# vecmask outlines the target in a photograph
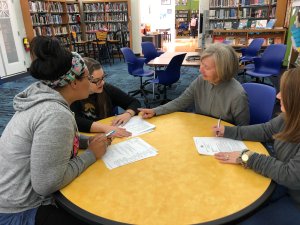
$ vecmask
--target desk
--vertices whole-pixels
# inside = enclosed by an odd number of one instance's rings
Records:
[[[96,162],[70,184],[55,195],[59,203],[82,217],[88,218],[90,224],[120,224],[113,221],[119,221],[130,224],[157,225],[197,224],[214,225],[232,221],[250,212],[262,204],[272,192],[275,185],[268,179],[238,165],[229,165],[221,164],[211,156],[198,155],[192,136],[212,136],[211,127],[217,123],[217,119],[190,113],[178,112],[149,119],[150,122],[156,125],[156,131],[139,136],[158,150],[158,156],[149,158],[111,170],[107,169],[101,159]],[[266,150],[260,143],[252,142],[245,142],[248,148],[267,154]],[[112,143],[117,143],[123,139],[115,139]],[[105,122],[111,121],[112,117],[103,121]]]
[[[150,61],[149,61],[147,65],[152,66],[167,66],[173,57],[179,54],[186,53],[184,52],[166,52],[164,53],[158,57]],[[201,54],[198,52],[187,52],[187,53],[184,60],[182,64],[182,66],[199,66],[200,64],[200,60],[186,61],[188,60],[186,60],[188,56],[199,55]]]

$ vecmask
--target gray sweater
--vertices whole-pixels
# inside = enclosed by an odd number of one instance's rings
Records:
[[[300,143],[293,143],[281,141],[272,138],[273,135],[281,131],[284,126],[284,120],[282,114],[267,123],[249,126],[235,127],[226,127],[225,130],[224,137],[241,140],[246,140],[264,142],[274,141],[274,145],[275,157],[254,153],[249,159],[247,166],[256,172],[275,181],[275,182],[288,188],[291,196],[297,203],[300,207]]]
[[[58,92],[39,82],[36,82],[15,97],[13,105],[16,112],[6,127],[1,137],[0,142],[0,213],[12,213],[19,212],[38,207],[43,204],[51,204],[51,194],[65,186],[84,171],[87,167],[96,161],[94,154],[89,151],[87,151],[79,156],[71,158],[74,137],[77,129],[74,117],[63,97]],[[86,145],[86,137],[83,141]]]
[[[198,78],[193,81],[190,85],[179,97],[168,103],[164,105],[154,108],[156,115],[168,114],[168,113],[185,110],[188,107],[193,106],[195,110],[195,113],[210,116],[221,119],[236,125],[248,125],[250,117],[249,113],[248,100],[245,92],[243,88],[239,82],[234,79],[215,85],[212,84],[207,81],[203,80],[202,76],[201,74]]]

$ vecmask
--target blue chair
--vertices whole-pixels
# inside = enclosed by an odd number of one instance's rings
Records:
[[[163,90],[164,96],[162,102],[166,102],[170,100],[167,99],[167,86],[168,86],[178,81],[180,77],[180,69],[183,61],[186,55],[186,53],[182,54],[180,54],[173,57],[170,62],[164,70],[156,70],[155,72],[156,78],[151,80],[151,82],[155,84],[159,84],[163,85]]]
[[[144,70],[143,66],[146,59],[144,58],[137,58],[131,49],[127,47],[123,47],[125,48],[121,48],[126,64],[127,62],[128,68],[128,72],[129,74],[140,78],[140,85],[139,89],[132,91],[131,91],[127,93],[133,96],[134,96],[139,94],[147,100],[146,96],[148,92],[149,93],[153,93],[151,91],[145,90],[145,86],[148,84],[150,79],[144,82],[143,83],[143,78],[147,77],[149,78],[154,76],[154,71],[152,70]]]
[[[261,77],[262,79],[262,83],[264,82],[264,78],[266,77],[275,76],[279,75],[281,72],[281,67],[286,51],[286,45],[282,44],[272,44],[267,47],[261,57],[255,57],[253,58],[254,62],[254,70],[250,69],[246,70],[246,74],[256,78],[256,81],[259,82]]]
[[[240,49],[242,54],[241,59],[240,57],[240,62],[244,63],[247,62],[251,62],[253,61],[253,57],[256,57],[261,48],[264,41],[264,38],[255,38],[249,45],[247,48],[244,48]]]
[[[159,51],[157,51],[153,43],[151,42],[143,42],[141,43],[142,51],[142,52],[145,58],[146,58],[145,63],[147,63],[153,59],[160,56],[160,55],[164,53],[165,52]]]
[[[268,121],[272,118],[276,96],[276,92],[275,88],[268,85],[257,83],[243,83],[242,85],[248,96],[249,107],[250,111],[250,124],[255,124],[264,123]]]

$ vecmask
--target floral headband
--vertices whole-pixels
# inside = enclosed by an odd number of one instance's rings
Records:
[[[76,77],[79,78],[84,74],[84,70],[87,68],[82,58],[78,53],[74,52],[72,52],[72,65],[69,71],[65,74],[60,77],[56,80],[52,81],[46,80],[42,81],[51,88],[62,87],[68,84],[76,79]]]

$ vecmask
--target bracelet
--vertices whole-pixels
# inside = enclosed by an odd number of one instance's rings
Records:
[[[132,118],[133,116],[129,111],[125,111],[125,113],[128,113]]]

